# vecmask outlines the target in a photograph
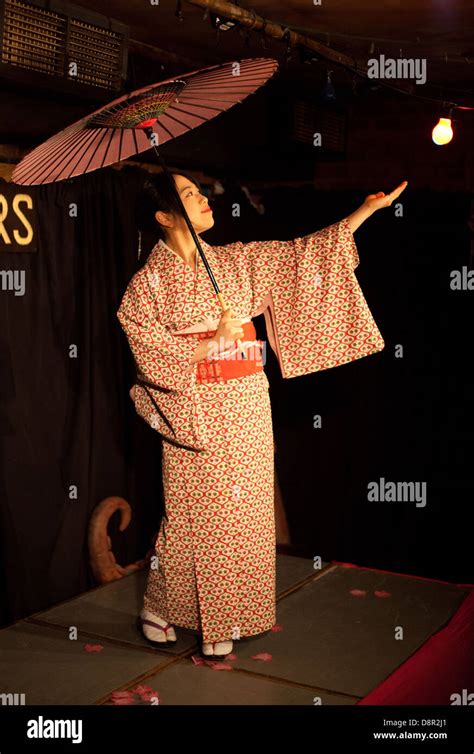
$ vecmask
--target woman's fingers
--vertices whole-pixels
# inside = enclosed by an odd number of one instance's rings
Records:
[[[388,195],[390,197],[391,201],[399,196],[406,187],[408,182],[404,181],[395,189]]]
[[[230,341],[234,341],[237,339],[244,337],[244,332],[241,320],[235,317],[235,311],[230,307],[228,307],[223,314],[221,319],[224,319],[225,326],[222,332]]]
[[[371,194],[367,197],[366,201],[372,202],[372,206],[379,208],[385,206],[390,206],[393,201],[399,196],[406,187],[408,182],[404,180],[400,185],[396,187],[393,191],[386,195],[384,192],[379,192]]]

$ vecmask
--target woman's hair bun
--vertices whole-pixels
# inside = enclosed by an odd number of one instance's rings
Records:
[[[200,189],[200,185],[196,179],[186,173],[176,171],[168,175],[163,171],[156,174],[152,174],[147,177],[144,182],[136,197],[134,214],[137,227],[141,232],[150,232],[156,234],[161,238],[165,239],[165,233],[155,217],[156,211],[161,211],[169,213],[181,214],[181,209],[174,192],[170,184],[169,176],[182,175],[186,177]]]

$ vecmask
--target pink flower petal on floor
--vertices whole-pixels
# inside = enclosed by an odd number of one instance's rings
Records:
[[[137,686],[131,691],[134,691],[132,692],[141,696],[149,692],[153,691],[152,687],[142,684]]]
[[[121,705],[119,706],[128,705],[133,705],[134,703],[134,698],[130,698],[126,697],[128,698],[112,698],[112,701],[111,699],[113,705]]]
[[[366,590],[353,589],[349,592],[354,596],[364,596],[367,594]]]
[[[95,652],[99,652],[103,650],[103,645],[97,644],[85,644],[83,648],[87,652],[91,652],[89,653]]]
[[[126,691],[116,691],[112,692],[111,697],[114,699],[128,698],[133,700],[134,696],[133,692],[125,690]]]
[[[391,593],[388,592],[383,590],[376,590],[378,591],[374,591],[374,595],[379,598],[386,598],[391,596]]]
[[[156,700],[158,700],[158,704],[159,704],[161,700],[159,695],[157,691],[156,691],[152,689],[148,692],[144,693],[141,694],[141,700],[144,702],[152,702],[152,701],[156,704]]]
[[[237,655],[233,653],[230,654],[226,656],[226,658],[227,661],[233,661],[237,659]]]
[[[279,624],[275,624],[271,629],[271,632],[279,632],[283,631],[283,626]]]
[[[193,655],[191,658],[194,664],[198,666],[204,665],[206,664],[206,660],[197,655]]]
[[[251,657],[251,659],[256,660],[268,661],[272,659],[272,655],[269,653],[259,653]]]
[[[232,666],[228,664],[221,661],[206,661],[206,664],[212,668],[212,669],[217,671],[226,670],[233,670]]]

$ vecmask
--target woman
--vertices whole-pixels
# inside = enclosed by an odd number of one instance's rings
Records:
[[[359,259],[352,233],[377,209],[391,204],[405,188],[405,181],[390,194],[371,194],[352,215],[322,230],[291,241],[238,242],[214,247],[201,240],[202,247],[229,308],[223,312],[165,174],[150,178],[138,199],[139,228],[158,231],[159,239],[142,268],[131,279],[117,313],[135,358],[138,373],[133,395],[137,412],[164,438],[162,463],[165,511],[157,538],[140,616],[143,633],[151,641],[161,643],[177,640],[173,625],[200,631],[204,657],[223,658],[233,649],[233,641],[270,630],[276,621],[275,593],[274,453],[269,384],[262,365],[262,342],[257,340],[252,318],[264,312],[269,341],[278,358],[283,377],[289,378],[342,364],[381,351],[385,345],[354,274]],[[185,173],[173,173],[173,180],[195,230],[199,236],[214,225],[213,212],[195,180]],[[243,360],[236,342],[240,338],[248,358]]]

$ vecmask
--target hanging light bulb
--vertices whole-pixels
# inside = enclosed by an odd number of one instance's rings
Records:
[[[444,117],[440,117],[437,125],[433,128],[432,133],[432,139],[435,144],[439,145],[443,145],[447,144],[452,140],[453,136],[453,132],[451,124],[451,117]],[[448,114],[451,116],[451,112]]]

